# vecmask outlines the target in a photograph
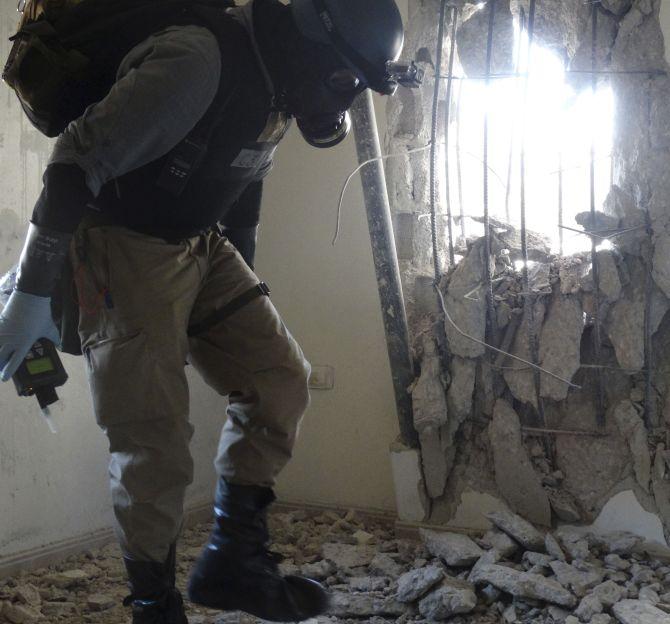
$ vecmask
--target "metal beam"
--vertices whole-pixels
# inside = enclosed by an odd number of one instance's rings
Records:
[[[414,448],[418,447],[418,435],[414,427],[411,395],[408,390],[415,377],[405,308],[385,176],[381,158],[381,151],[371,90],[367,90],[356,99],[351,111],[358,157],[360,164],[376,159],[365,166],[361,172],[364,196],[382,313],[401,435],[405,444]]]

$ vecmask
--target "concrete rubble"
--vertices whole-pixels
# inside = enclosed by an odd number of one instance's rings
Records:
[[[529,284],[525,284],[520,230],[502,220],[502,207],[491,201],[491,246],[489,258],[493,292],[487,311],[486,250],[481,233],[482,207],[465,206],[470,231],[461,232],[461,220],[454,219],[456,265],[450,267],[446,251],[447,219],[437,219],[438,258],[443,274],[440,285],[450,317],[467,338],[436,308],[412,296],[418,283],[432,285],[432,245],[428,214],[430,190],[427,158],[390,159],[387,165],[391,203],[399,224],[413,222],[412,229],[398,228],[399,247],[414,250],[400,258],[416,361],[422,371],[426,338],[438,345],[439,359],[425,357],[428,370],[439,360],[441,375],[432,374],[446,388],[444,423],[422,436],[423,464],[429,498],[427,522],[446,525],[459,515],[459,501],[469,491],[540,524],[592,524],[615,494],[630,489],[643,509],[661,519],[667,540],[670,536],[670,477],[667,430],[670,425],[670,251],[670,75],[660,21],[661,0],[603,0],[598,5],[596,61],[599,70],[654,72],[598,76],[598,87],[611,87],[616,103],[611,185],[604,204],[577,215],[573,227],[609,240],[596,251],[600,286],[596,292],[590,251],[560,257],[544,234],[527,230]],[[428,75],[423,88],[394,100],[389,104],[387,153],[397,153],[429,143],[439,0],[410,0],[406,55],[416,55]],[[593,4],[575,0],[536,3],[535,42],[555,53],[577,72],[591,69]],[[484,73],[490,15],[487,5],[471,0],[460,0],[462,10],[456,38],[458,72],[473,77]],[[512,71],[514,59],[512,28],[530,9],[529,0],[499,0],[495,7],[492,72]],[[534,362],[572,385],[501,354],[487,351],[481,340],[527,361]],[[559,545],[568,561],[589,546],[578,540]],[[591,88],[589,73],[572,73],[569,78],[574,89]],[[555,201],[553,186],[542,209],[550,217]],[[452,179],[452,211],[459,213],[457,183]],[[585,602],[582,612],[600,616],[596,601]],[[594,338],[600,333],[600,361],[595,361]],[[457,130],[458,108],[452,105],[453,131]],[[551,542],[552,556],[559,553]]]
[[[389,518],[364,516],[354,511],[293,510],[270,515],[271,549],[284,557],[281,567],[286,574],[309,574],[327,586],[332,598],[330,614],[311,620],[309,624],[399,624],[441,622],[466,624],[670,624],[670,549],[661,549],[660,559],[644,554],[653,546],[628,533],[597,534],[564,527],[551,533],[531,525],[520,517],[510,513],[490,514],[497,527],[480,536],[424,530],[421,535],[396,531]],[[127,594],[121,557],[115,544],[68,559],[54,566],[0,581],[0,623],[5,624],[117,624],[128,622],[128,613],[121,603]],[[200,525],[185,531],[179,546],[177,584],[183,591],[189,569],[209,535],[209,525]],[[259,620],[241,613],[219,613],[187,604],[189,624],[265,624]]]

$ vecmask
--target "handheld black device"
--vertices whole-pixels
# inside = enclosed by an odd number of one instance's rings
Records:
[[[19,395],[23,397],[35,396],[42,410],[58,401],[58,396],[55,389],[65,384],[68,377],[55,347],[52,342],[46,339],[42,339],[35,343],[13,377],[14,384]]]

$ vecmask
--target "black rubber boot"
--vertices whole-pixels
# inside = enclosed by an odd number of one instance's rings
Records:
[[[189,582],[188,592],[191,602],[210,608],[225,611],[242,611],[269,621],[290,622],[306,620],[325,613],[329,605],[329,595],[318,582],[295,576],[282,577],[278,569],[277,556],[268,551],[267,508],[275,500],[271,489],[262,487],[233,485],[220,478],[215,503],[215,526],[209,541],[195,566]]]
[[[126,598],[124,605],[131,606],[133,615],[132,624],[189,624],[184,611],[182,596],[175,587],[176,559],[176,549],[173,544],[165,564],[136,561],[124,558],[124,562],[127,570],[131,595]]]

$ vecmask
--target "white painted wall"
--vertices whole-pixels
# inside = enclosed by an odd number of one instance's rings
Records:
[[[344,180],[357,163],[352,136],[346,143],[328,152],[315,150],[304,144],[297,131],[293,131],[282,146],[275,170],[268,184],[259,247],[258,272],[274,289],[274,301],[313,364],[334,366],[336,379],[334,391],[313,391],[313,404],[304,423],[295,459],[283,475],[278,491],[283,499],[386,509],[395,508],[388,446],[398,434],[390,374],[360,182],[353,184],[345,199],[342,229],[338,245],[332,248],[338,195]]]
[[[319,152],[305,145],[294,130],[280,150],[276,167],[267,186],[257,272],[273,286],[273,299],[312,363],[334,365],[336,377],[335,390],[315,392],[293,461],[280,480],[278,495],[284,500],[391,510],[395,509],[388,447],[398,434],[391,383],[360,183],[356,180],[346,198],[344,220],[339,246],[331,248],[337,199],[343,179],[356,164],[353,140],[329,152]],[[60,432],[53,436],[41,419],[33,400],[18,398],[10,384],[0,385],[0,560],[26,550],[38,548],[109,527],[112,520],[106,475],[107,439],[94,423],[81,359],[64,358],[71,380],[61,393],[64,402],[55,416]],[[10,90],[0,86],[0,272],[17,260],[31,208],[40,189],[40,177],[48,156],[48,145],[24,120]],[[192,448],[196,462],[196,477],[187,502],[192,505],[208,500],[214,482],[212,463],[224,408],[218,397],[192,376],[192,419],[197,429]],[[7,39],[17,20],[13,2],[0,7],[0,59],[8,54]]]

